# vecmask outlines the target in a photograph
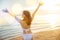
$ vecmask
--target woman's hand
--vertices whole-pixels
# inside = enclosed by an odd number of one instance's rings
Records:
[[[9,13],[8,9],[6,8],[1,10],[4,11],[2,12]]]
[[[4,9],[2,9],[2,11],[12,16],[13,17],[15,17],[15,15],[6,8]]]
[[[39,3],[40,6],[44,4],[43,0],[42,2],[41,0]]]

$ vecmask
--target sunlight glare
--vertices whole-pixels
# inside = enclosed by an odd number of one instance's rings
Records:
[[[54,26],[56,24],[58,17],[58,15],[56,14],[47,14],[49,15],[45,15],[44,18],[46,20],[52,25],[50,26]]]
[[[44,5],[40,8],[50,10],[54,10],[58,8],[54,5],[56,5],[56,1],[52,0],[43,0],[44,4]]]
[[[17,3],[15,3],[14,5],[13,3],[12,10],[12,11],[15,15],[20,13],[22,11],[22,7],[21,4]]]

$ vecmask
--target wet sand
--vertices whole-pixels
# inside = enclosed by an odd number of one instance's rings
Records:
[[[52,30],[44,31],[36,33],[33,34],[33,40],[60,40],[60,29],[54,29],[56,30]],[[22,38],[23,37],[19,36],[18,37],[10,39],[11,40],[22,40]]]

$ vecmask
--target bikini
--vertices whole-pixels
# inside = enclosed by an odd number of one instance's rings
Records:
[[[32,34],[26,34],[22,34],[23,39],[26,40],[32,40]],[[31,29],[26,29],[22,28],[26,33],[29,33],[27,32]],[[17,17],[16,18],[19,22],[20,19]]]
[[[23,34],[22,36],[24,40],[31,40],[32,38],[32,34]]]
[[[31,40],[32,38],[32,34],[26,34],[22,34],[23,39],[26,40]],[[24,29],[23,27],[23,30],[27,33],[29,33],[27,32],[31,29]]]

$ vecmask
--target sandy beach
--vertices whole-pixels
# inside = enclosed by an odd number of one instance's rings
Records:
[[[54,29],[54,30],[42,31],[43,32],[34,33],[33,36],[33,40],[60,40],[60,29]],[[21,36],[17,36],[16,38],[9,39],[12,40],[22,40],[22,37]]]

